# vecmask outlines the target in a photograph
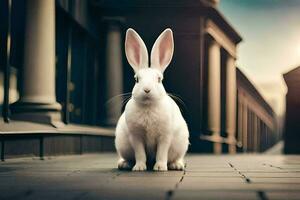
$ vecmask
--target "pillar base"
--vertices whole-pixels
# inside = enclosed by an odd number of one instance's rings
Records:
[[[213,146],[213,153],[217,154],[221,154],[222,152],[222,143],[224,143],[225,138],[224,138],[218,133],[209,132],[209,135],[202,135],[201,134],[200,139],[205,140],[212,142]]]
[[[229,144],[228,146],[228,150],[229,154],[236,154],[236,145],[233,144]]]
[[[234,136],[228,136],[226,140],[226,142],[228,145],[228,153],[231,154],[235,154],[236,152],[236,148],[237,142]],[[232,135],[231,133],[230,135]]]
[[[214,143],[213,147],[214,153],[215,154],[222,154],[222,143]]]
[[[12,114],[11,119],[19,120],[24,121],[28,121],[40,123],[47,124],[51,125],[55,127],[60,127],[64,125],[62,121],[61,112],[61,106],[60,104],[56,102],[52,104],[34,103],[23,102],[19,101],[11,105],[10,107]]]

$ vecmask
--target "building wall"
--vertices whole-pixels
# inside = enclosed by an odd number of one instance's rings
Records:
[[[292,154],[299,154],[300,152],[299,142],[300,142],[300,122],[299,118],[300,108],[300,96],[299,98],[300,90],[300,67],[298,67],[283,75],[288,88],[288,91],[286,95],[286,116],[285,123],[284,140],[285,144],[284,145],[284,149],[285,153]]]
[[[272,109],[263,98],[255,88],[254,86],[241,71],[237,68],[237,83],[238,87],[237,91],[238,95],[238,100],[237,131],[237,138],[238,142],[239,150],[243,152],[262,152],[274,145],[278,140],[278,135],[277,128],[276,117]]]

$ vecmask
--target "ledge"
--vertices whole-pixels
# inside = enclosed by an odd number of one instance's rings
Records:
[[[92,126],[68,124],[68,125],[63,124],[57,128],[49,124],[43,124],[32,122],[11,120],[9,123],[5,123],[1,117],[0,120],[0,160],[4,161],[5,159],[19,157],[40,157],[41,160],[46,156],[66,155],[73,154],[95,153],[106,152],[111,152],[115,151],[114,144],[114,128],[107,128]]]
[[[219,135],[215,134],[216,135],[212,134],[214,135],[200,135],[200,139],[216,143],[222,143],[232,145],[236,145],[238,144],[236,140],[234,139],[229,139],[225,137],[223,137]]]
[[[24,121],[20,121],[12,120],[8,123],[5,123],[1,117],[0,119],[0,135],[7,135],[26,134],[30,135],[31,134],[70,134],[91,135],[107,136],[114,137],[114,133],[115,129],[113,128],[108,128],[92,126],[82,125],[77,125],[73,124],[63,125],[62,127],[56,128],[51,125]]]

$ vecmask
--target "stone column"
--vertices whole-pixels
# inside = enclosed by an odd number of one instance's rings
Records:
[[[16,104],[12,105],[12,110],[14,114],[14,118],[18,119],[51,123],[55,121],[60,122],[60,114],[61,106],[56,102],[55,85],[55,0],[26,0],[26,7],[25,37],[24,46],[24,64],[22,72],[21,86],[22,86],[19,100]]]
[[[106,48],[106,75],[107,79],[106,88],[106,97],[108,101],[106,108],[106,124],[114,126],[117,122],[121,114],[122,104],[123,101],[121,96],[116,96],[123,93],[123,64],[122,57],[123,57],[122,50],[122,46],[125,44],[122,40],[121,27],[121,21],[117,19],[105,19],[107,27]]]
[[[242,125],[243,129],[242,127],[243,135],[243,142],[242,140],[243,146],[243,151],[246,152],[247,152],[248,148],[248,125],[247,127],[248,121],[248,111],[246,102],[244,102],[243,109],[243,121]]]
[[[242,134],[243,128],[242,130],[243,122],[243,111],[242,100],[239,100],[238,107],[238,134],[237,139],[238,145],[241,145],[242,144],[242,140],[243,136]],[[239,99],[241,99],[240,96]]]
[[[254,112],[253,114],[253,131],[252,129],[253,133],[253,150],[254,152],[258,152],[258,138],[257,140],[258,136],[258,131],[257,127],[258,125],[257,120],[257,116]]]
[[[257,151],[260,152],[261,151],[261,147],[260,149],[261,145],[260,146],[261,139],[260,141],[261,133],[261,120],[258,116],[257,127],[257,142],[258,146],[257,147]]]
[[[228,55],[226,63],[226,130],[229,147],[228,145],[229,153],[236,153],[236,140],[235,136],[236,130],[236,101],[237,97],[236,74],[235,60],[232,56]]]
[[[214,153],[222,153],[222,144],[220,140],[221,136],[220,137],[221,119],[221,51],[220,46],[215,40],[211,39],[209,43],[208,52],[208,106],[208,129],[212,134],[212,138],[214,142]]]

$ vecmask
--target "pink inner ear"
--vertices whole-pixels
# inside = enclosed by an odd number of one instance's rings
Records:
[[[140,47],[141,49],[140,45],[135,37],[131,35],[132,36],[128,37],[128,42],[126,46],[127,46],[127,50],[129,54],[128,57],[129,60],[130,58],[130,62],[134,64],[135,66],[139,66],[140,64]]]
[[[167,35],[163,38],[162,38],[160,43],[159,50],[159,62],[160,66],[164,66],[168,64],[170,60],[172,51],[171,52],[172,48],[172,41],[169,35]]]

